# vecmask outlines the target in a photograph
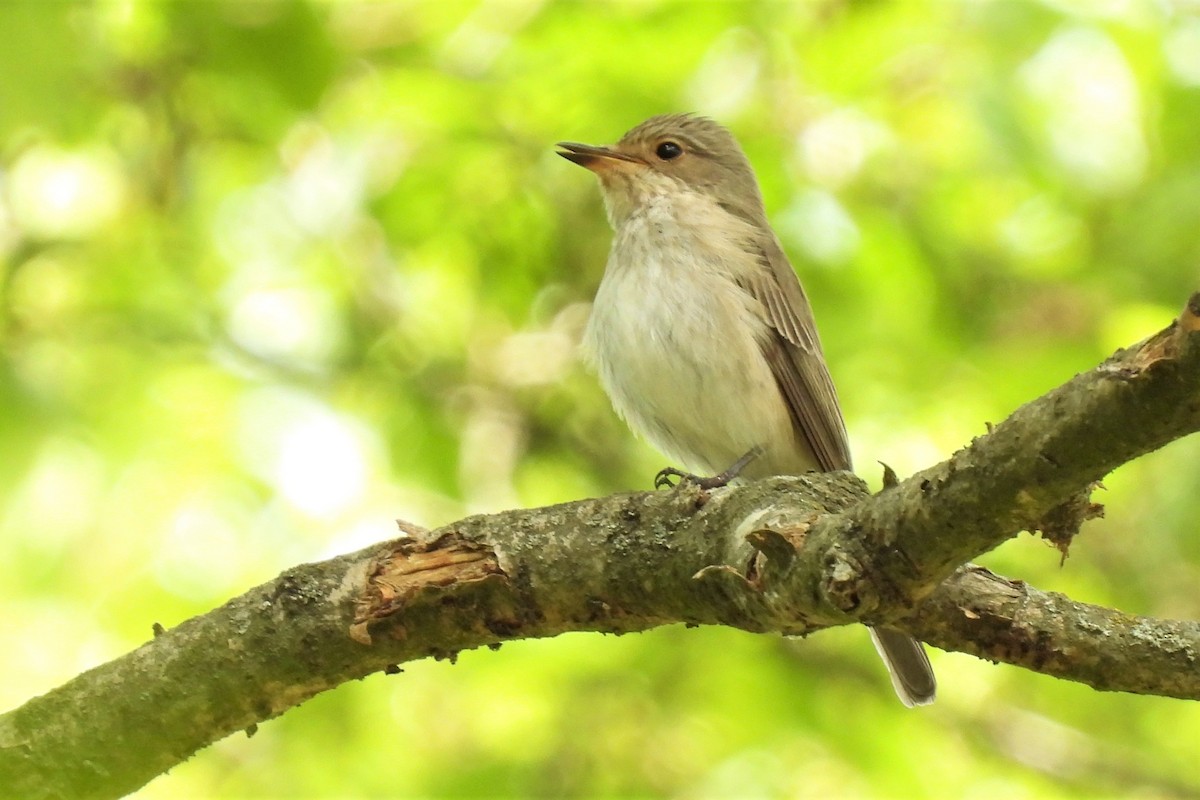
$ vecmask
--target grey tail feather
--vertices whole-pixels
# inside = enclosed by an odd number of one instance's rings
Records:
[[[890,628],[869,628],[871,635],[876,648],[887,667],[896,693],[903,704],[908,707],[927,705],[933,703],[936,697],[936,679],[922,643],[907,634]]]

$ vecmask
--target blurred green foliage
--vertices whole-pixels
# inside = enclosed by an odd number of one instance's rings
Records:
[[[772,219],[811,293],[862,473],[878,486],[880,459],[905,474],[938,461],[1023,403],[1167,324],[1199,281],[1200,20],[1186,4],[1135,0],[791,3],[577,2],[8,2],[0,4],[0,377],[0,703],[8,708],[146,640],[152,621],[171,626],[286,568],[394,535],[395,516],[432,526],[468,514],[646,487],[662,459],[628,435],[574,354],[610,240],[592,177],[553,155],[557,140],[612,141],[651,113],[694,109],[730,125],[757,166]],[[942,697],[927,711],[900,708],[862,630],[836,630],[797,643],[722,629],[669,629],[617,639],[590,634],[519,643],[339,688],[244,737],[225,740],[151,784],[139,796],[1007,797],[1196,796],[1195,704],[1113,695],[953,654],[934,653]],[[1062,568],[1056,552],[1026,535],[987,557],[986,564],[1051,590],[1136,613],[1200,617],[1200,442],[1183,440],[1107,479],[1108,519],[1090,524]]]

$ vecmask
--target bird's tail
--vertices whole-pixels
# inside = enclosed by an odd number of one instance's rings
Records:
[[[871,635],[876,648],[887,667],[896,693],[905,706],[912,707],[930,704],[936,699],[936,679],[922,644],[908,634],[890,628],[869,628]]]

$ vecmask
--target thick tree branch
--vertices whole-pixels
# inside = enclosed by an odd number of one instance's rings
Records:
[[[873,497],[849,474],[777,478],[708,494],[688,487],[668,492],[624,495],[467,519],[445,528],[291,571],[0,717],[0,785],[14,797],[112,797],[134,789],[210,742],[282,712],[325,689],[405,661],[521,638],[551,636],[567,630],[635,631],[673,622],[735,625],[749,630],[801,633],[856,620],[891,621],[943,647],[1019,664],[1101,688],[1199,698],[1200,688],[1192,678],[1200,634],[1195,625],[1126,617],[989,577],[973,568],[954,569],[1071,500],[1112,467],[1200,428],[1199,296],[1171,328],[1031,404],[948,461]]]

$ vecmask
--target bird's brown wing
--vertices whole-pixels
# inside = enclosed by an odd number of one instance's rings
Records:
[[[761,303],[777,336],[764,345],[764,352],[797,428],[811,448],[822,471],[850,469],[851,463],[847,435],[833,383],[824,360],[811,308],[795,273],[775,236],[768,232],[754,243],[760,254],[762,268],[741,281],[748,292]]]

